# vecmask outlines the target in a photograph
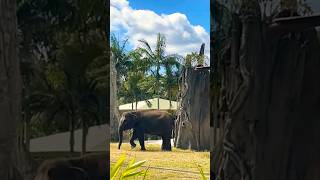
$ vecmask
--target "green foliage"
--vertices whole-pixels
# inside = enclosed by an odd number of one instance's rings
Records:
[[[148,169],[146,170],[138,170],[146,161],[146,160],[135,162],[135,159],[131,159],[126,167],[122,168],[123,164],[124,165],[126,158],[125,154],[123,154],[112,168],[110,172],[110,179],[113,180],[116,178],[119,178],[120,180],[124,179],[135,178],[133,177],[143,176],[143,180],[146,177]]]
[[[19,28],[21,32],[20,55],[22,60],[21,67],[23,75],[23,95],[22,104],[23,118],[24,122],[29,123],[32,132],[31,136],[41,136],[63,131],[69,130],[69,121],[74,120],[74,128],[78,128],[79,124],[90,125],[106,121],[106,103],[108,94],[109,84],[107,81],[109,71],[108,58],[107,53],[109,49],[107,42],[105,29],[107,26],[107,2],[103,0],[73,0],[69,1],[57,0],[45,0],[41,1],[23,0],[17,0],[18,7],[17,11]]]
[[[204,173],[203,168],[199,165],[197,165],[197,167],[203,180],[207,180],[207,179]]]
[[[126,78],[126,75],[132,65],[132,63],[129,56],[125,50],[126,45],[128,40],[126,38],[122,43],[113,33],[110,38],[110,49],[113,55],[112,61],[114,59],[117,72],[117,84],[120,85],[121,81]]]
[[[119,45],[119,41],[115,41],[111,45],[111,49],[114,47],[118,47],[115,49],[121,49],[117,56],[129,61],[131,63],[126,63],[126,65],[121,67],[126,67],[126,71],[124,75],[124,81],[120,83],[119,90],[119,96],[120,102],[125,103],[135,101],[144,100],[149,98],[158,97],[164,97],[171,100],[174,97],[176,97],[178,86],[177,82],[180,75],[181,64],[178,61],[181,57],[177,55],[166,55],[165,52],[166,43],[165,41],[165,37],[159,33],[157,37],[157,41],[154,50],[146,40],[140,40],[142,46],[126,54],[123,50],[126,42],[126,40],[122,46]],[[113,37],[112,40],[116,40]]]
[[[53,64],[48,64],[47,68],[45,72],[46,76],[46,78],[49,84],[51,84],[54,89],[62,88],[63,87],[66,80],[65,78],[66,78],[64,73],[57,65]]]
[[[203,65],[204,63],[204,59],[206,58],[202,55],[199,55],[199,54],[195,52],[191,52],[191,53],[186,55],[185,60],[185,67],[194,67],[198,65]]]

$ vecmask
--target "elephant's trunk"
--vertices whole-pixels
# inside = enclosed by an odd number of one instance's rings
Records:
[[[123,133],[123,129],[122,131],[119,127],[119,142],[118,149],[120,149],[122,143]]]

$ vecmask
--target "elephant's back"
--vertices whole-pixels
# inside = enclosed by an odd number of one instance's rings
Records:
[[[173,120],[173,116],[169,113],[165,111],[155,110],[142,110],[144,111],[140,111],[141,117],[144,118],[156,120],[162,121],[166,121],[171,122],[169,121]]]

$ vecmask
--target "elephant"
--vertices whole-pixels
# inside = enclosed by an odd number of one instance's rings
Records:
[[[109,151],[104,153],[99,153],[89,154],[81,157],[73,158],[53,159],[42,162],[38,169],[35,180],[94,180],[107,179],[109,176],[109,172],[110,164],[108,163],[109,157]]]
[[[136,111],[124,112],[121,117],[119,124],[118,130],[119,134],[119,142],[118,149],[120,149],[122,142],[123,135],[123,131],[133,129],[133,133],[130,142],[132,148],[136,147],[136,144],[134,142],[135,139],[138,139],[142,150],[146,150],[144,143],[144,134],[157,135],[162,138],[162,144],[161,149],[164,151],[171,151],[171,139],[174,135],[175,118],[169,113],[165,111],[155,110],[138,110]]]

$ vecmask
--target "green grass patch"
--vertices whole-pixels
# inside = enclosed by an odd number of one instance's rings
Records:
[[[138,143],[135,149],[131,149],[131,148],[129,143],[123,143],[120,150],[117,149],[118,145],[117,143],[110,143],[111,165],[111,169],[122,155],[126,153],[127,161],[123,164],[128,164],[131,158],[137,161],[147,160],[141,169],[147,169],[150,165],[146,178],[147,180],[162,179],[203,179],[199,169],[199,165],[204,172],[207,179],[210,179],[209,175],[210,169],[210,152],[197,152],[189,150],[183,150],[175,148],[170,152],[165,152],[161,151],[161,145],[155,144],[146,144],[147,151],[140,151],[140,147]],[[164,170],[165,169],[172,169],[181,170],[178,172],[176,171]],[[191,171],[197,173],[192,173],[182,172],[183,171]],[[163,169],[157,169],[151,167],[165,168]]]

